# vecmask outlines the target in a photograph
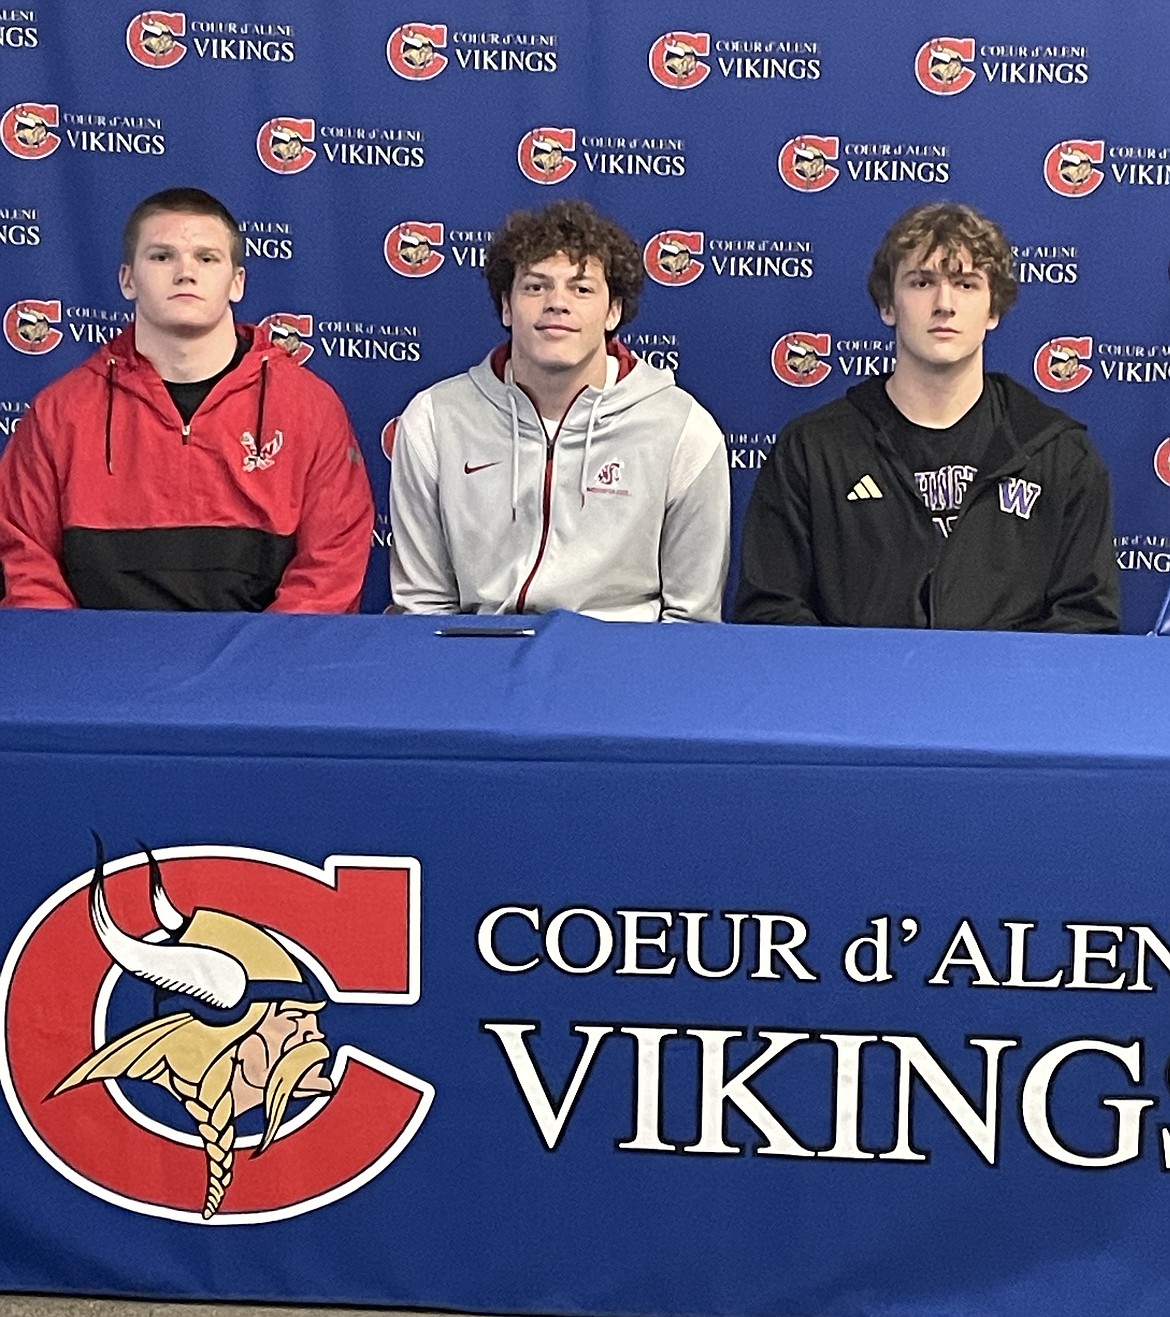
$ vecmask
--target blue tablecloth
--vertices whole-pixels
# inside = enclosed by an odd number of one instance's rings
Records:
[[[1166,1311],[1168,1202],[1164,1143],[1170,919],[1163,868],[1170,732],[1161,704],[1168,653],[1159,639],[603,625],[569,615],[511,621],[532,637],[437,637],[469,619],[0,615],[0,955],[4,1019],[0,1289],[422,1306],[486,1312],[724,1314],[813,1317]],[[272,1147],[259,1154],[257,1112],[233,1116],[235,1179],[205,1219],[206,1151],[196,1121],[156,1075],[52,1090],[97,1047],[165,1011],[147,986],[113,966],[87,911],[96,832],[104,847],[111,916],[132,935],[160,938],[144,845],[179,913],[214,908],[272,931],[322,985],[334,1096],[291,1107]]]

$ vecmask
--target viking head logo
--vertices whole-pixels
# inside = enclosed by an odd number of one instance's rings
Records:
[[[302,341],[299,330],[295,327],[279,320],[273,320],[269,327],[270,338],[274,345],[282,348],[291,355],[295,355],[302,345]]]
[[[684,244],[668,240],[661,243],[659,249],[659,262],[664,270],[670,274],[681,275],[686,272],[693,261],[689,250]]]
[[[27,148],[32,149],[39,147],[45,142],[48,136],[48,128],[45,120],[35,112],[27,111],[23,113],[18,113],[15,119],[14,135],[18,143]]]
[[[142,46],[150,53],[157,56],[166,55],[175,45],[175,35],[164,23],[143,23]]]
[[[704,251],[705,235],[702,231],[665,230],[654,235],[643,248],[643,263],[649,277],[659,284],[676,287],[691,283],[700,276],[705,264],[696,258]]]
[[[271,146],[272,154],[280,161],[289,162],[297,160],[304,151],[305,147],[304,141],[300,134],[288,127],[278,126],[271,131]]]
[[[24,299],[11,305],[4,314],[2,324],[4,338],[12,349],[26,355],[41,355],[54,349],[63,339],[63,333],[54,326],[60,323],[62,315],[61,302],[57,300],[47,300]]]
[[[35,308],[26,305],[18,308],[16,330],[17,334],[24,343],[35,346],[43,343],[51,332],[51,325],[46,315]]]
[[[104,850],[96,837],[97,857],[88,901],[93,929],[110,957],[126,972],[155,987],[154,1018],[109,1041],[58,1083],[54,1096],[84,1083],[125,1077],[153,1082],[180,1102],[196,1126],[206,1152],[207,1182],[202,1214],[205,1220],[216,1214],[232,1181],[236,1119],[253,1108],[263,1107],[265,1130],[254,1155],[260,1155],[273,1143],[291,1099],[329,1095],[333,1085],[322,1069],[330,1054],[317,1020],[327,1001],[323,987],[270,931],[235,916],[203,908],[184,916],[167,898],[159,865],[147,849],[152,906],[165,940],[138,939],[120,930],[112,918],[104,889]]]
[[[1093,374],[1092,367],[1088,364],[1093,352],[1093,341],[1091,337],[1060,336],[1052,339],[1041,345],[1034,357],[1034,375],[1040,385],[1050,392],[1065,393],[1081,387]]]
[[[829,162],[837,159],[840,147],[839,138],[802,135],[785,142],[778,156],[778,170],[782,179],[789,187],[801,192],[816,192],[829,188],[841,172]]]
[[[273,172],[281,174],[299,173],[310,165],[317,154],[308,144],[315,138],[315,121],[311,119],[302,120],[284,116],[279,116],[268,121],[260,128],[256,141],[257,152],[263,164]]]
[[[1045,157],[1044,168],[1045,180],[1050,189],[1062,196],[1081,197],[1091,194],[1104,180],[1104,172],[1098,166],[1104,161],[1105,140],[1066,140],[1051,148]]]
[[[312,314],[295,314],[284,312],[276,312],[265,317],[260,323],[260,328],[266,331],[272,344],[288,353],[291,358],[299,364],[303,364],[314,353],[314,345],[306,340],[314,334]]]
[[[788,385],[801,388],[814,386],[820,383],[831,373],[832,365],[825,359],[831,351],[832,344],[830,335],[803,331],[793,331],[781,337],[773,346],[771,358],[773,371],[777,378]]]
[[[518,165],[525,176],[534,182],[547,185],[559,183],[569,176],[577,167],[577,161],[568,153],[576,149],[576,130],[572,128],[540,127],[529,132],[520,140],[517,151]]]
[[[180,12],[174,13],[158,10],[141,12],[132,19],[126,30],[126,45],[131,56],[144,67],[159,69],[173,67],[187,54],[186,46],[177,39],[186,34],[186,15]]]
[[[417,278],[432,274],[443,264],[445,256],[438,248],[444,240],[444,227],[442,223],[426,223],[418,221],[407,221],[394,226],[386,235],[383,248],[385,260],[395,272],[406,277]]]
[[[950,96],[965,90],[975,80],[976,74],[967,64],[975,59],[976,47],[975,38],[937,37],[926,42],[919,48],[915,58],[915,76],[920,86],[935,95]]]
[[[694,33],[675,31],[660,36],[650,47],[648,61],[651,74],[658,83],[673,90],[691,88],[699,85],[710,74],[710,66],[702,62],[700,56],[709,56],[711,47],[709,33]]]
[[[59,124],[59,107],[53,104],[22,103],[9,108],[0,119],[0,140],[9,153],[21,159],[42,159],[53,153],[61,144],[61,137],[52,131]]]
[[[429,80],[441,73],[448,63],[448,57],[438,52],[447,45],[447,27],[443,24],[433,25],[414,22],[400,26],[391,33],[386,46],[386,59],[391,69],[401,77],[414,81]]]

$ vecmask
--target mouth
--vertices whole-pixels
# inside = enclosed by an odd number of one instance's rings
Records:
[[[578,332],[576,329],[568,325],[556,323],[556,324],[543,325],[539,324],[536,327],[537,332],[550,333],[554,335],[567,334],[572,334]]]

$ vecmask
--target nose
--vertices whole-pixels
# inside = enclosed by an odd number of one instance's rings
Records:
[[[568,311],[568,298],[566,290],[550,286],[546,292],[545,305],[545,310],[560,313]]]
[[[176,282],[194,282],[196,277],[196,261],[191,253],[180,254],[176,262],[174,278]]]
[[[948,279],[940,279],[935,287],[934,311],[946,315],[954,314],[955,309],[954,300],[954,290]]]

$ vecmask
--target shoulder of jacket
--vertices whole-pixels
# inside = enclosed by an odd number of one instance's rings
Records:
[[[1050,404],[1006,374],[990,372],[987,377],[989,383],[998,394],[1009,425],[1017,442],[1026,447],[1042,436],[1047,440],[1066,434],[1079,439],[1084,445],[1089,446],[1087,428],[1084,423],[1072,417],[1059,408]]]
[[[796,439],[807,438],[822,442],[847,435],[861,435],[874,433],[874,426],[847,396],[842,396],[810,412],[804,413],[794,418],[784,427],[780,438]]]
[[[75,406],[91,393],[97,395],[107,387],[105,375],[111,358],[109,351],[94,354],[42,388],[32,400],[31,409],[40,414],[45,411],[61,405]]]

